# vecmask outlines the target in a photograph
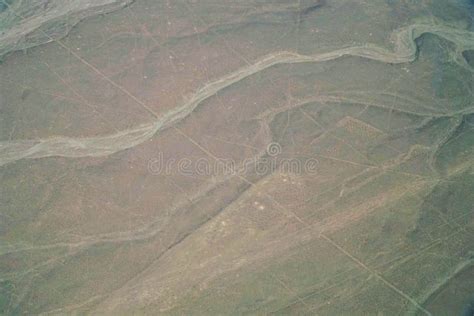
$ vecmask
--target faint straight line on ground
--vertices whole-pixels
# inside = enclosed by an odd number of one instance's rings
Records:
[[[340,252],[347,257],[367,271],[379,280],[386,286],[390,289],[394,291],[403,298],[408,301],[418,309],[427,315],[431,316],[431,313],[424,308],[414,299],[405,293],[378,273],[369,267],[361,261],[354,256],[348,252],[341,246],[321,232],[320,237],[334,247]],[[283,206],[277,201],[270,194],[264,193],[267,198],[268,198],[286,212],[295,218],[295,219],[306,227],[311,226],[297,215],[297,214]],[[211,157],[217,159],[215,156],[190,136],[185,133],[178,128],[177,127],[173,127],[177,132],[194,144],[205,153]],[[242,176],[236,175],[251,186],[255,186],[255,184]]]
[[[398,288],[393,284],[386,279],[381,275],[366,265],[364,263],[348,252],[342,247],[330,238],[321,232],[320,237],[325,240],[333,246],[342,253],[353,261],[379,280],[388,287],[404,298],[406,300],[413,304],[415,307],[427,315],[431,315],[431,313],[421,306],[418,302]]]
[[[72,50],[60,40],[52,37],[41,29],[40,30],[45,36],[65,49],[73,56],[90,69],[115,87],[124,93],[141,106],[148,112],[156,118],[159,118],[158,114],[137,97],[125,88],[111,79],[96,67],[87,61]],[[362,267],[378,279],[385,285],[410,302],[421,311],[427,315],[432,315],[428,311],[421,306],[418,302],[406,294],[378,273],[374,271],[331,239],[322,233],[321,232],[320,237],[332,245],[343,254]],[[212,158],[217,159],[215,156],[191,137],[176,127],[173,128]],[[278,202],[270,194],[264,194],[277,205],[290,214],[299,222],[306,226],[310,225],[304,221],[295,213],[289,210]],[[242,180],[254,187],[256,185],[245,178],[239,175],[238,175]],[[24,18],[13,11],[12,11],[18,18]]]
[[[38,28],[39,32],[45,35],[50,41],[55,42],[60,46],[66,50],[74,57],[79,61],[101,77],[116,88],[128,96],[139,105],[143,107],[147,112],[157,119],[159,118],[159,115],[152,109],[136,96],[129,91],[121,85],[117,83],[97,68],[75,52],[65,44],[59,39],[54,38],[40,28]],[[13,10],[10,11],[20,19],[26,19]],[[10,10],[12,8],[9,6]]]

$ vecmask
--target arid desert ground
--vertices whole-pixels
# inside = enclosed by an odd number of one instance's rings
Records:
[[[0,0],[0,315],[474,315],[474,2],[467,0]]]

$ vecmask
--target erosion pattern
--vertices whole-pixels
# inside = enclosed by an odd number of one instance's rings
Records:
[[[1,32],[0,39],[0,57],[13,51],[18,50],[22,50],[49,42],[55,39],[66,35],[73,26],[83,19],[89,16],[110,12],[123,7],[132,2],[131,0],[69,1],[52,1],[48,0],[18,1],[9,1],[5,0],[0,3],[5,7],[2,13],[0,10],[1,17],[0,28]]]
[[[130,148],[144,142],[161,130],[170,126],[191,114],[200,103],[229,86],[260,71],[279,64],[286,64],[330,61],[345,56],[355,56],[388,63],[395,64],[411,62],[415,60],[417,51],[415,40],[425,33],[431,33],[453,42],[456,46],[456,53],[454,57],[463,67],[470,68],[461,54],[465,51],[474,49],[474,33],[436,24],[415,24],[396,31],[392,34],[395,44],[394,51],[371,45],[344,48],[326,53],[306,56],[290,52],[276,52],[262,58],[253,64],[238,70],[213,82],[208,83],[194,93],[192,97],[183,104],[160,117],[154,122],[110,135],[87,138],[71,138],[57,137],[46,139],[4,142],[0,142],[0,165],[24,158],[40,158],[53,156],[72,157],[94,157],[107,155]]]
[[[474,185],[473,168],[474,141],[473,70],[474,33],[470,29],[470,7],[455,1],[301,1],[294,3],[242,0],[223,5],[215,1],[110,1],[34,2],[44,13],[27,20],[26,1],[9,2],[2,14],[9,14],[11,24],[4,34],[4,52],[31,48],[8,55],[0,69],[0,314],[211,314],[354,315],[401,313],[427,315],[458,313],[471,309],[473,288]],[[121,9],[83,22],[64,35],[84,17]],[[233,166],[217,164],[221,159],[233,160]]]

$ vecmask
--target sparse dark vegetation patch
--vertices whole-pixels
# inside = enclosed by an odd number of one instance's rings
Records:
[[[463,56],[468,64],[472,67],[474,68],[474,50],[467,50],[463,52]]]

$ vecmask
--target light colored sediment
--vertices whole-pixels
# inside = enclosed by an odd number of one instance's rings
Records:
[[[86,17],[109,12],[122,8],[135,0],[51,0],[47,1],[29,0],[19,0],[8,6],[10,8],[0,14],[0,57],[13,51],[17,50],[21,50],[40,45],[54,40],[59,37],[66,35],[73,26]],[[43,28],[54,29],[54,35],[47,34],[42,30]]]
[[[82,138],[57,137],[34,140],[17,140],[0,142],[0,166],[21,159],[31,159],[58,156],[74,158],[106,156],[135,146],[144,142],[152,137],[159,131],[169,127],[186,117],[194,111],[198,105],[221,90],[254,74],[279,64],[288,64],[331,61],[344,56],[356,56],[386,63],[397,64],[415,61],[417,50],[415,40],[423,34],[428,33],[434,34],[452,42],[456,45],[458,54],[467,49],[474,49],[474,33],[458,29],[442,24],[432,22],[414,24],[397,30],[392,34],[391,39],[394,44],[393,50],[370,44],[362,46],[347,47],[325,53],[313,55],[303,55],[286,51],[277,52],[264,56],[253,64],[241,68],[219,79],[208,83],[198,90],[181,105],[160,117],[156,121],[110,135]]]

